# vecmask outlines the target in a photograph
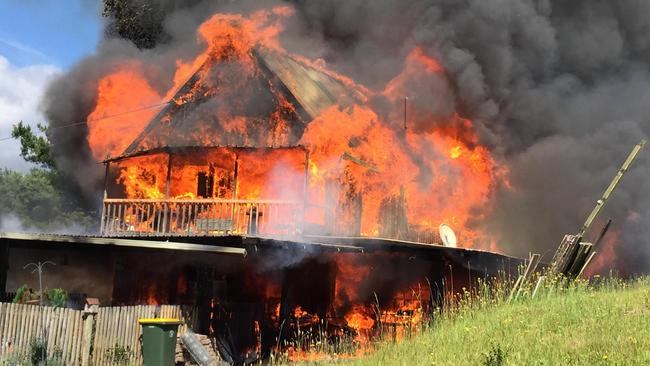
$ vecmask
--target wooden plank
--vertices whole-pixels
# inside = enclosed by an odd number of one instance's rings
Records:
[[[133,351],[133,329],[132,324],[134,316],[134,306],[130,306],[126,309],[125,336],[124,341],[126,346],[129,350]],[[133,358],[129,354],[129,362],[131,363],[133,362]]]
[[[38,315],[44,308],[40,306],[34,305],[25,306],[23,316],[22,327],[19,331],[22,333],[23,341],[27,350],[31,341],[32,340],[31,333],[37,330],[37,325],[35,319]]]
[[[11,339],[13,345],[14,343],[14,347],[17,347],[16,330],[16,319],[18,315],[18,311],[19,307],[18,304],[13,304],[10,314],[11,314],[10,320],[9,335]]]
[[[68,360],[68,363],[78,365],[80,360],[77,358],[76,349],[77,341],[80,337],[77,331],[77,325],[78,327],[76,313],[74,310],[71,314],[71,320],[70,341],[70,345],[69,352],[70,356]]]
[[[531,298],[535,298],[539,290],[543,284],[545,280],[546,276],[540,276],[538,279],[531,296]]]
[[[101,330],[101,319],[100,314],[103,308],[98,308],[97,314],[95,314],[95,335],[92,341],[92,347],[93,351],[89,358],[89,364],[97,365],[98,341],[100,335],[99,334]]]
[[[56,308],[56,310],[59,314],[61,318],[60,321],[59,330],[57,333],[57,340],[55,346],[65,356],[66,337],[67,339],[67,323],[68,319],[67,314],[67,309],[60,308]],[[54,349],[51,350],[54,351]]]
[[[131,345],[129,340],[129,336],[131,331],[130,323],[131,319],[130,311],[131,307],[129,306],[130,307],[125,307],[123,310],[122,323],[121,329],[122,333],[120,337],[123,346],[126,347],[130,347]]]
[[[7,308],[9,304],[7,303],[1,303],[0,301],[0,336],[2,336],[5,334],[4,329],[4,327],[6,323]]]
[[[61,314],[63,318],[62,326],[60,333],[59,348],[63,355],[64,359],[67,359],[68,349],[68,345],[69,333],[68,335],[69,327],[69,314],[68,309],[61,309]]]
[[[105,365],[105,354],[107,347],[107,339],[109,335],[109,326],[111,319],[111,311],[110,313],[111,307],[103,308],[104,312],[103,315],[102,334],[100,340],[101,341],[99,350],[98,359],[98,365]]]
[[[96,324],[96,332],[95,337],[93,343],[93,352],[92,357],[93,365],[98,366],[100,365],[99,356],[102,352],[102,348],[101,344],[103,337],[104,326],[103,324],[105,320],[105,308],[99,308],[98,310]]]
[[[577,278],[581,277],[586,268],[588,267],[591,261],[595,255],[596,253],[596,251],[592,251],[587,258],[584,263],[584,264],[577,275]]]
[[[99,341],[101,337],[102,325],[103,318],[101,315],[103,311],[103,308],[99,308],[96,315],[95,322],[95,336],[92,342],[93,353],[90,356],[90,360],[92,365],[98,365],[98,356],[100,347],[99,345]]]
[[[67,324],[67,318],[66,309],[60,308],[56,309],[59,314],[60,318],[59,329],[57,333],[57,340],[56,345],[60,350],[65,351],[64,346],[65,348],[65,340]]]
[[[37,331],[38,327],[37,320],[39,314],[44,311],[44,308],[40,306],[30,306],[25,308],[25,316],[23,324],[24,328],[20,330],[24,339],[24,344],[28,346],[33,338],[33,334]]]
[[[567,270],[567,276],[571,278],[577,277],[579,273],[590,253],[592,249],[593,245],[590,243],[581,242],[578,246],[578,249],[575,258]]]
[[[6,352],[6,348],[5,337],[4,329],[6,310],[6,306],[4,303],[0,303],[0,364],[5,362],[4,361],[3,356]]]
[[[117,339],[116,340],[118,328],[117,324],[119,317],[119,307],[110,307],[110,321],[108,324],[108,335],[106,339],[105,348],[105,352],[109,351],[113,348],[116,343]],[[105,356],[104,365],[110,365],[111,359]]]
[[[516,292],[518,291],[520,283],[522,282],[523,276],[524,275],[520,275],[513,286],[513,288],[512,288],[507,301],[508,303],[512,301],[514,297]]]
[[[12,338],[10,329],[11,327],[11,317],[13,314],[13,304],[7,304],[6,308],[5,323],[3,331],[4,339],[6,343],[11,342],[12,345],[14,341]]]
[[[23,335],[21,331],[23,320],[23,314],[25,305],[20,304],[16,304],[15,310],[15,314],[13,324],[13,331],[12,331],[15,341],[14,341],[16,349],[24,349],[24,344]]]
[[[108,365],[107,361],[106,352],[111,348],[112,333],[114,329],[113,322],[113,308],[109,306],[106,310],[106,321],[104,325],[104,336],[102,340],[102,352],[100,355],[100,365]]]
[[[138,311],[139,307],[134,305],[131,309],[132,317],[131,336],[130,343],[132,352],[130,356],[130,360],[135,363],[137,359],[137,353],[139,348],[138,339],[138,329],[140,326],[138,322]]]
[[[126,327],[128,307],[118,307],[118,317],[117,321],[118,325],[116,341],[117,344],[122,347],[126,347],[129,345],[126,341],[126,335],[127,331]]]
[[[48,334],[48,341],[48,345],[56,346],[59,342],[59,336],[61,327],[62,319],[60,309],[52,309],[53,316],[54,320],[54,326],[50,330],[50,334]],[[52,341],[49,341],[50,337]]]
[[[18,349],[21,345],[20,343],[20,339],[16,330],[16,324],[19,320],[17,319],[21,316],[19,314],[20,308],[19,304],[14,304],[12,311],[12,315],[10,321],[10,327],[9,334],[12,340],[12,344],[14,345],[14,349]]]
[[[97,340],[96,349],[93,351],[97,353],[94,356],[95,360],[95,365],[100,366],[104,364],[105,346],[105,340],[107,336],[107,326],[110,316],[108,307],[103,307],[105,308],[100,308],[99,312],[98,317],[101,321],[100,329],[99,330],[100,334],[98,335]]]
[[[15,304],[9,304],[7,308],[8,312],[7,314],[5,332],[6,340],[11,343],[11,344],[14,350],[15,348],[15,341],[12,330],[12,326],[13,318],[15,315]]]
[[[2,355],[4,352],[5,343],[4,332],[3,330],[5,321],[6,306],[4,303],[0,302],[0,361],[2,361]]]
[[[3,364],[5,362],[4,358],[4,354],[6,354],[7,350],[5,334],[4,330],[4,326],[6,317],[7,310],[6,309],[6,304],[2,303],[0,303],[0,364]]]
[[[111,325],[113,321],[112,312],[112,307],[104,308],[104,326],[102,334],[101,352],[99,355],[99,365],[106,365],[106,352],[110,346],[108,345],[108,341],[110,337]]]
[[[21,315],[23,305],[17,304],[15,304],[14,309],[14,314],[12,318],[11,333],[16,348],[20,347],[18,334]]]
[[[25,305],[21,304],[17,304],[16,309],[16,313],[14,331],[14,336],[16,340],[15,343],[17,349],[25,349],[25,335],[22,329],[26,327],[26,320],[25,313],[28,309]]]
[[[76,323],[75,342],[74,352],[75,354],[76,360],[75,364],[80,366],[81,362],[81,352],[82,342],[84,337],[83,330],[83,319],[82,312],[76,312],[76,318],[75,325]]]
[[[17,340],[18,349],[22,349],[26,346],[24,336],[22,330],[25,326],[25,322],[26,318],[25,314],[28,309],[26,305],[18,304],[16,311],[15,326],[14,331],[15,337]]]
[[[42,316],[40,315],[44,313],[45,309],[39,306],[30,306],[28,310],[26,328],[22,331],[25,335],[28,345],[36,336],[36,334],[40,328],[39,320]]]
[[[124,307],[114,307],[115,315],[114,323],[116,328],[114,330],[115,334],[112,340],[110,348],[117,346],[123,346],[122,340],[123,328],[123,319]]]
[[[54,332],[54,328],[53,321],[55,319],[54,308],[48,307],[45,311],[45,315],[43,319],[44,324],[44,328],[41,329],[45,330],[38,336],[43,336],[43,333],[48,340],[48,344],[51,344],[49,339],[54,339],[54,334],[49,334]]]
[[[67,317],[68,319],[67,324],[67,328],[65,332],[66,336],[65,347],[65,352],[68,356],[67,359],[69,363],[72,363],[74,359],[73,349],[74,339],[75,320],[74,315],[74,309],[67,309]]]
[[[136,364],[140,364],[141,362],[141,352],[140,347],[138,347],[137,343],[139,343],[140,331],[140,327],[138,327],[135,332],[136,338],[136,347],[134,350],[134,359]],[[137,315],[138,319],[140,318],[144,318],[144,306],[140,305],[139,305],[136,310],[137,310]]]
[[[130,346],[128,339],[129,327],[128,329],[129,313],[129,307],[120,307],[119,316],[119,325],[118,344],[126,349]]]
[[[60,327],[61,319],[60,312],[56,309],[52,309],[52,326],[48,330],[47,336],[48,340],[48,345],[56,345],[58,340],[58,335]]]

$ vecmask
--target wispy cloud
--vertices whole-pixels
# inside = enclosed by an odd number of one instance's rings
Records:
[[[0,138],[5,140],[0,141],[0,168],[7,168],[23,170],[29,169],[30,165],[25,163],[19,156],[20,151],[18,142],[12,139],[5,139],[10,136],[13,124],[21,120],[31,125],[44,121],[44,117],[39,109],[39,105],[43,94],[49,82],[62,72],[57,66],[44,64],[25,66],[21,67],[13,65],[4,57],[0,54]]]
[[[42,52],[34,48],[13,39],[5,37],[0,37],[0,43],[4,44],[20,52],[37,57],[43,61],[51,62],[50,58]]]

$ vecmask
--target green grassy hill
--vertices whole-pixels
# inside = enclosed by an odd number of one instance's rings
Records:
[[[535,299],[525,298],[512,304],[491,305],[486,307],[461,311],[451,319],[439,320],[433,327],[410,339],[399,343],[382,345],[372,355],[349,362],[355,365],[593,365],[650,365],[650,279],[645,279],[627,283],[609,283],[596,289],[583,285],[558,293],[549,292]]]

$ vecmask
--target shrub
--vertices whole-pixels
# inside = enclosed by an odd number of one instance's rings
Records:
[[[67,305],[67,293],[63,289],[59,288],[55,288],[48,291],[47,296],[50,305],[57,308],[65,308]]]
[[[24,302],[24,299],[23,298],[28,290],[26,283],[19,288],[17,290],[13,300],[13,303],[20,303]]]
[[[484,354],[483,363],[484,366],[502,366],[505,364],[505,360],[508,353],[498,345],[493,345],[488,353]]]
[[[38,338],[31,340],[29,347],[30,358],[32,365],[39,365],[44,364],[47,360],[47,349],[48,347],[47,340]]]
[[[111,364],[116,365],[127,365],[133,353],[130,348],[115,344],[117,345],[107,350],[106,351],[106,355]]]

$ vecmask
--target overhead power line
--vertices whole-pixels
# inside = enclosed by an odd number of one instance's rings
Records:
[[[48,127],[48,131],[56,130],[87,124],[90,122],[93,122],[105,120],[133,113],[155,108],[165,106],[173,102],[173,100],[167,102],[159,103],[150,105],[135,109],[125,111],[114,114],[92,119],[79,122],[73,123],[57,126]],[[0,138],[0,142],[7,141],[15,138],[12,136]]]

